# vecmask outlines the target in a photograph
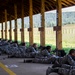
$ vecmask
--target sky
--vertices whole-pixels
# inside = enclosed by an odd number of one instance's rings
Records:
[[[63,12],[68,12],[75,11],[75,6],[70,6],[72,7],[63,8],[62,11]],[[51,12],[54,13],[57,11],[56,10],[47,12],[47,13]]]
[[[72,7],[63,8],[62,11],[64,12],[75,11],[75,6],[70,6]]]

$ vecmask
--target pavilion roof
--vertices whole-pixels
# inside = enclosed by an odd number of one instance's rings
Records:
[[[0,23],[2,21],[2,17],[4,21],[3,15],[4,17],[4,11],[6,8],[8,15],[7,13],[8,17],[8,21],[10,16],[10,14],[13,20],[14,18],[14,4],[18,5],[17,6],[17,17],[20,18],[21,18],[21,15],[22,11],[21,13],[22,9],[21,11],[22,7],[22,0],[0,0]],[[56,8],[56,0],[45,0],[45,11],[49,11],[57,9]],[[33,5],[33,14],[37,14],[41,12],[41,0],[34,0],[32,1]],[[75,0],[62,0],[62,8],[73,6],[75,5]],[[27,16],[29,16],[29,0],[24,0],[23,4],[24,2],[24,14],[25,18]]]

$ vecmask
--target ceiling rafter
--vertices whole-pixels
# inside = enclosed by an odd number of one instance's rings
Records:
[[[68,0],[66,1],[72,5],[73,3]]]
[[[46,1],[45,2],[53,9],[54,9],[50,2]]]
[[[41,11],[41,3],[40,5],[38,1],[38,4],[35,0],[35,2],[33,2],[33,8],[36,7],[38,8],[38,11]]]
[[[53,0],[49,0],[52,4],[52,5],[56,7],[56,0],[55,1]]]
[[[71,0],[66,0],[73,4],[75,4],[75,2]]]
[[[65,0],[64,2],[62,1],[64,3],[69,6],[70,5],[72,4],[70,3],[69,2]]]
[[[0,18],[1,16],[0,21],[1,23],[1,18],[5,19],[4,18],[2,15],[3,14],[5,9],[6,9],[9,17],[8,16],[8,21],[10,16],[12,16],[12,19],[14,19],[14,5],[15,3],[18,7],[17,12],[18,10],[17,17],[20,18],[21,18],[21,4],[22,0],[0,0]],[[56,8],[56,0],[45,0],[45,8],[46,10],[44,11],[49,11],[57,9]],[[36,14],[40,13],[41,11],[41,0],[32,0],[33,4],[33,15]],[[60,0],[62,1],[61,5],[62,3],[62,8],[66,7],[73,6],[75,5],[75,0]],[[29,0],[24,0],[23,4],[24,2],[24,10],[25,14],[24,12],[24,17],[29,16]]]
[[[9,14],[8,12],[7,15],[12,17],[13,19],[14,17],[14,16]],[[5,12],[2,13],[5,14]]]
[[[62,1],[62,5],[67,6],[65,7],[69,6],[63,2]]]
[[[45,11],[51,10],[50,9],[47,4],[46,6],[45,4],[46,8],[45,6]]]

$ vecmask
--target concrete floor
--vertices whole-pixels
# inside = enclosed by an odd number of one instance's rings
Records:
[[[46,69],[50,66],[52,65],[48,64],[44,64],[30,63],[23,63],[24,59],[25,58],[7,58],[7,56],[3,55],[4,56],[0,56],[0,62],[2,63],[11,70],[17,75],[46,75]],[[8,75],[8,73],[6,73],[1,67],[0,69],[0,75]],[[50,74],[53,75],[57,75],[55,74]]]
[[[6,72],[5,72],[0,66],[0,75],[10,75]]]

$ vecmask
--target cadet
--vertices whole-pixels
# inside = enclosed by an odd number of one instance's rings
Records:
[[[58,74],[67,75],[75,75],[75,49],[71,49],[69,52],[69,54],[65,56],[61,59],[62,63],[59,63],[57,60],[56,65],[55,63],[52,67],[48,67],[48,69],[46,71],[46,75],[48,75],[53,72],[57,72]]]
[[[38,48],[36,43],[34,43],[34,44],[26,49],[26,57],[35,57],[38,52],[37,48]]]

